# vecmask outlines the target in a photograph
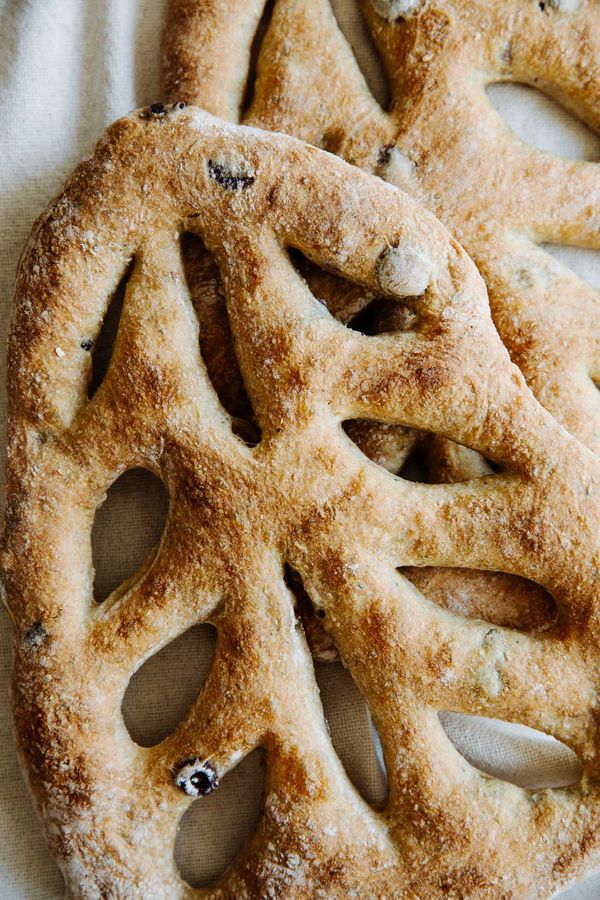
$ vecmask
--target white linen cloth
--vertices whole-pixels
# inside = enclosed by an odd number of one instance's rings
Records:
[[[90,150],[107,123],[131,109],[158,99],[159,51],[165,0],[0,0],[0,338],[4,347],[18,255],[33,222],[54,195],[77,161]],[[0,730],[3,752],[0,758],[0,897],[12,900],[62,897],[61,876],[49,856],[17,762],[7,698],[10,663],[8,619],[3,615],[0,625]],[[210,798],[194,805],[178,845],[178,860],[184,874],[200,882],[217,876],[251,831],[259,810],[262,768],[255,753],[225,778],[222,787]],[[134,679],[127,696],[125,714],[133,735],[142,742],[157,740],[174,726],[195,696],[209,663],[212,641],[208,628],[199,627],[149,662]],[[532,787],[559,781],[574,771],[572,754],[548,738],[520,728],[454,716],[444,720],[449,733],[468,758],[488,770]],[[99,579],[105,586],[130,572],[142,549],[160,533],[161,492],[136,472],[119,482],[97,519],[95,542]],[[366,798],[375,801],[383,795],[384,782],[366,708],[352,680],[339,664],[318,665],[321,688],[334,742],[348,772]],[[505,86],[491,90],[492,99],[509,123],[531,143],[568,156],[600,159],[600,140],[540,95],[523,87]],[[372,46],[365,36],[354,0],[335,0],[334,7],[375,92],[381,91],[381,75]],[[560,259],[600,288],[600,261],[595,253],[554,248]],[[570,900],[600,897],[599,875],[561,894]],[[0,401],[1,447],[4,443],[5,396]]]

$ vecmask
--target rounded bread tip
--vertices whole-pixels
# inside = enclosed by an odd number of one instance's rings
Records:
[[[377,268],[377,275],[380,286],[386,293],[399,297],[413,297],[423,295],[430,283],[433,272],[433,262],[424,251],[410,244],[401,245],[388,247],[381,256]]]

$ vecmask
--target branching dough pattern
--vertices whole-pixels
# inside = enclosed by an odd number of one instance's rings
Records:
[[[598,293],[537,246],[541,241],[600,248],[600,165],[560,159],[522,144],[504,125],[486,97],[485,86],[496,81],[528,82],[556,98],[594,128],[600,127],[600,18],[597,0],[469,0],[362,0],[361,6],[390,81],[391,101],[387,112],[375,101],[336,22],[329,0],[275,0],[258,55],[255,85],[247,86],[251,46],[266,4],[263,0],[200,3],[195,0],[171,0],[163,58],[165,91],[226,118],[293,135],[335,153],[417,197],[445,223],[478,265],[488,287],[494,322],[511,355],[541,403],[596,453],[600,446],[600,304]],[[451,610],[459,603],[494,622],[530,628],[544,616],[544,598],[524,584],[499,576],[487,581],[465,572],[410,572],[419,588]],[[397,473],[413,451],[422,454],[428,481],[459,481],[490,473],[488,462],[465,448],[403,427],[358,421],[347,431],[368,456]],[[373,300],[373,294],[353,291],[333,278],[325,279],[309,267],[304,273],[313,289],[342,321],[353,321]],[[388,304],[371,322],[375,330],[388,332],[407,328],[406,308]],[[206,305],[206,285],[191,285],[198,306]],[[432,577],[441,590],[432,593]],[[498,605],[499,590],[507,602]]]
[[[88,897],[529,896],[530,886],[547,893],[598,861],[598,541],[600,466],[535,400],[493,329],[483,282],[465,253],[433,216],[400,191],[294,139],[229,125],[197,110],[177,106],[139,111],[113,125],[36,227],[20,266],[9,353],[9,486],[1,567],[15,636],[14,705],[21,752],[52,848],[73,895]],[[312,662],[284,577],[284,563],[298,573],[369,705],[382,740],[390,787],[387,807],[375,812],[356,793],[334,753],[321,709]],[[196,793],[216,788],[242,756],[259,745],[267,752],[266,798],[257,834],[217,889],[195,892],[178,878],[172,851],[178,821]],[[475,772],[453,748],[438,721],[440,708],[516,720],[551,733],[576,750],[585,766],[577,788],[530,793]],[[149,655],[198,621],[214,622],[219,636],[210,675],[190,714],[162,744],[146,750],[132,743],[119,708],[130,676]],[[163,478],[171,499],[162,543],[141,570],[101,605],[93,603],[90,537],[94,513],[120,472],[143,465]],[[453,615],[426,600],[397,569],[423,565],[502,570],[542,584],[559,604],[557,627],[537,637]],[[186,230],[197,233],[220,267],[236,353],[262,436],[254,449],[234,434],[231,419],[220,405],[199,353],[198,328],[184,274],[179,240]],[[370,461],[345,434],[340,423],[361,417],[431,431],[482,452],[505,468],[505,473],[447,485],[420,485],[396,477]],[[414,256],[428,261],[411,331],[367,337],[344,327],[316,300],[289,260],[289,248],[370,291],[389,294],[415,275]],[[118,335],[108,373],[91,401],[86,396],[90,357],[111,294],[133,258]],[[202,775],[190,772],[198,760],[206,764]]]

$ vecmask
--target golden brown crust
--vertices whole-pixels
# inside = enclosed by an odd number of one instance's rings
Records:
[[[261,53],[253,102],[244,120],[269,129],[289,133],[331,150],[415,194],[446,223],[477,263],[488,285],[493,318],[503,340],[541,402],[592,449],[600,449],[600,398],[596,387],[600,328],[597,293],[535,246],[543,241],[599,248],[600,169],[596,164],[564,160],[523,145],[506,127],[485,96],[485,85],[501,79],[532,83],[572,109],[593,128],[600,128],[600,19],[595,1],[537,3],[533,0],[426,0],[403,18],[381,16],[382,7],[395,7],[391,0],[380,0],[379,7],[363,0],[364,12],[385,64],[392,90],[391,110],[384,112],[372,98],[333,16],[328,0],[278,0]],[[201,31],[208,18],[197,3],[195,53],[205,61]],[[211,106],[199,71],[189,99]],[[231,27],[224,19],[220,24],[222,40]]]
[[[20,749],[51,846],[73,894],[83,897],[195,896],[179,879],[171,855],[178,821],[192,799],[175,785],[174,772],[186,758],[208,760],[221,779],[252,747],[265,747],[268,773],[263,816],[253,841],[217,887],[197,894],[216,897],[512,897],[548,892],[600,861],[597,710],[600,464],[536,402],[493,329],[483,283],[470,260],[434,217],[395,188],[290,138],[227,125],[197,110],[177,108],[154,114],[143,110],[115,123],[36,227],[20,266],[9,350],[9,437],[7,509],[1,562],[15,640],[13,699]],[[305,641],[284,578],[284,562],[298,574],[368,702],[382,740],[391,788],[384,812],[372,811],[351,786],[330,743]],[[480,775],[453,750],[437,718],[441,708],[524,722],[552,733],[579,753],[586,770],[580,787],[531,793]],[[170,494],[169,518],[158,553],[128,586],[98,607],[93,601],[90,537],[94,512],[120,471],[139,464],[161,474]],[[128,738],[119,706],[130,675],[152,653],[194,623],[210,619],[220,632],[212,668],[198,701],[176,731],[157,747],[141,749]],[[542,583],[558,603],[559,626],[535,637],[453,615],[426,601],[397,570],[425,565],[500,570]],[[254,450],[235,436],[199,357],[197,328],[184,276],[178,236],[186,229],[198,233],[220,268],[237,355],[263,438]],[[343,433],[343,420],[376,419],[439,433],[484,453],[511,471],[455,485],[422,485],[395,477],[369,461]],[[414,253],[427,261],[429,287],[417,301],[414,329],[403,334],[366,337],[342,326],[316,301],[288,259],[288,246],[370,291],[393,295],[394,285],[416,280]],[[88,402],[89,355],[81,345],[98,334],[109,297],[132,256],[133,262],[111,366],[97,393]]]
[[[592,3],[455,2],[363,2],[371,29],[384,57],[394,93],[391,111],[386,116],[372,99],[326,1],[278,2],[259,58],[253,103],[244,120],[296,135],[345,156],[423,199],[454,229],[478,261],[490,288],[494,318],[511,353],[542,402],[594,449],[599,447],[600,407],[592,378],[598,378],[598,295],[530,243],[531,238],[598,246],[598,168],[564,162],[520,146],[489,106],[483,92],[486,81],[511,78],[535,83],[597,127],[599,103],[600,22]],[[429,598],[454,611],[508,625],[536,629],[553,620],[545,593],[501,574],[487,576],[469,571],[412,569],[413,580]],[[424,440],[416,433],[362,421],[346,429],[366,454],[394,472],[401,468],[416,439],[425,452],[427,480],[462,480],[490,469],[472,453],[443,439]],[[210,16],[196,3],[195,16],[186,25],[191,56],[181,61],[193,75],[186,85],[186,97],[211,109],[212,93],[203,90],[203,66],[212,57],[201,32]],[[213,39],[225,44],[231,21],[215,23]],[[228,115],[238,118],[242,104],[233,102]],[[167,55],[165,87],[173,87]],[[238,83],[244,81],[246,62],[238,69]],[[178,1],[172,0],[171,18],[176,21]],[[257,16],[256,4],[248,4],[248,15]],[[239,87],[231,95],[240,100],[244,93]],[[391,330],[385,320],[377,330]],[[341,305],[329,302],[332,312]]]
[[[251,44],[259,21],[264,3],[256,0],[203,0],[202,5],[207,21],[201,25],[198,21],[198,0],[181,0],[175,7],[168,6],[163,38],[163,73],[168,71],[169,91],[175,101],[190,96],[202,82],[202,91],[211,97],[211,113],[233,121],[238,119],[246,87],[246,77],[250,61]],[[226,22],[230,24],[227,42],[223,42],[222,25]],[[199,24],[202,29],[202,44],[198,45],[197,36]]]
[[[204,3],[171,0],[163,63],[165,92],[250,124],[293,134],[341,155],[423,200],[453,230],[477,262],[489,287],[494,320],[512,357],[543,404],[595,451],[600,445],[600,399],[594,380],[598,381],[599,295],[534,245],[540,239],[598,247],[600,231],[596,211],[600,197],[598,166],[563,161],[523,146],[511,135],[485,98],[485,84],[495,80],[529,81],[556,97],[594,127],[598,125],[599,92],[600,22],[591,2],[512,0],[469,2],[446,0],[380,0],[362,3],[373,35],[382,53],[392,88],[392,105],[387,114],[376,104],[336,23],[328,0],[276,0],[257,62],[257,81],[251,93],[246,86],[251,44],[231,62],[215,92],[209,73],[231,36],[249,35],[268,4],[257,0],[216,13]],[[423,456],[427,481],[463,480],[489,470],[484,461],[476,463],[473,454],[438,438]],[[362,423],[349,431],[363,450],[392,471],[398,471],[409,450],[403,428]],[[345,287],[311,270],[305,273],[311,288],[343,322],[361,312]],[[371,333],[405,328],[406,307],[395,305],[370,319]],[[473,609],[494,620],[499,575]],[[523,602],[520,624],[526,628],[528,609],[537,602],[534,588],[528,601],[520,588],[514,602]],[[470,595],[484,586],[477,574]],[[241,102],[253,94],[249,110]],[[429,440],[414,434],[425,449]]]

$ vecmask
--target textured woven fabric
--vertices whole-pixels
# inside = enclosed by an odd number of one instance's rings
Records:
[[[88,152],[108,122],[132,108],[158,98],[159,47],[165,0],[0,0],[0,71],[2,99],[0,110],[0,337],[4,343],[19,252],[31,226],[79,158]],[[0,627],[0,729],[3,751],[0,761],[0,896],[8,900],[62,897],[61,877],[48,855],[16,758],[7,701],[10,660],[9,624],[4,616]],[[197,884],[216,878],[249,836],[259,815],[264,763],[259,750],[238,765],[214,795],[194,804],[184,819],[176,854],[183,875]],[[124,716],[133,737],[141,744],[153,744],[171,731],[197,695],[210,663],[215,638],[210,626],[197,626],[148,662],[132,680],[124,702]],[[443,724],[456,747],[477,767],[531,788],[567,783],[577,777],[579,763],[571,752],[550,738],[519,726],[443,713]],[[118,481],[95,519],[94,546],[98,594],[103,595],[133,571],[160,534],[167,503],[159,482],[136,470]],[[319,664],[316,672],[334,743],[350,777],[369,803],[381,803],[385,796],[385,777],[368,712],[352,679],[340,664]],[[491,100],[515,130],[537,146],[568,156],[600,160],[600,140],[536,92],[519,86],[495,86],[490,92]],[[385,98],[385,79],[372,46],[365,34],[355,0],[336,0],[334,9],[374,93]],[[600,260],[594,252],[553,248],[553,253],[600,288]],[[597,876],[563,893],[564,898],[600,898],[600,880]],[[4,429],[5,398],[2,394],[0,420]]]

